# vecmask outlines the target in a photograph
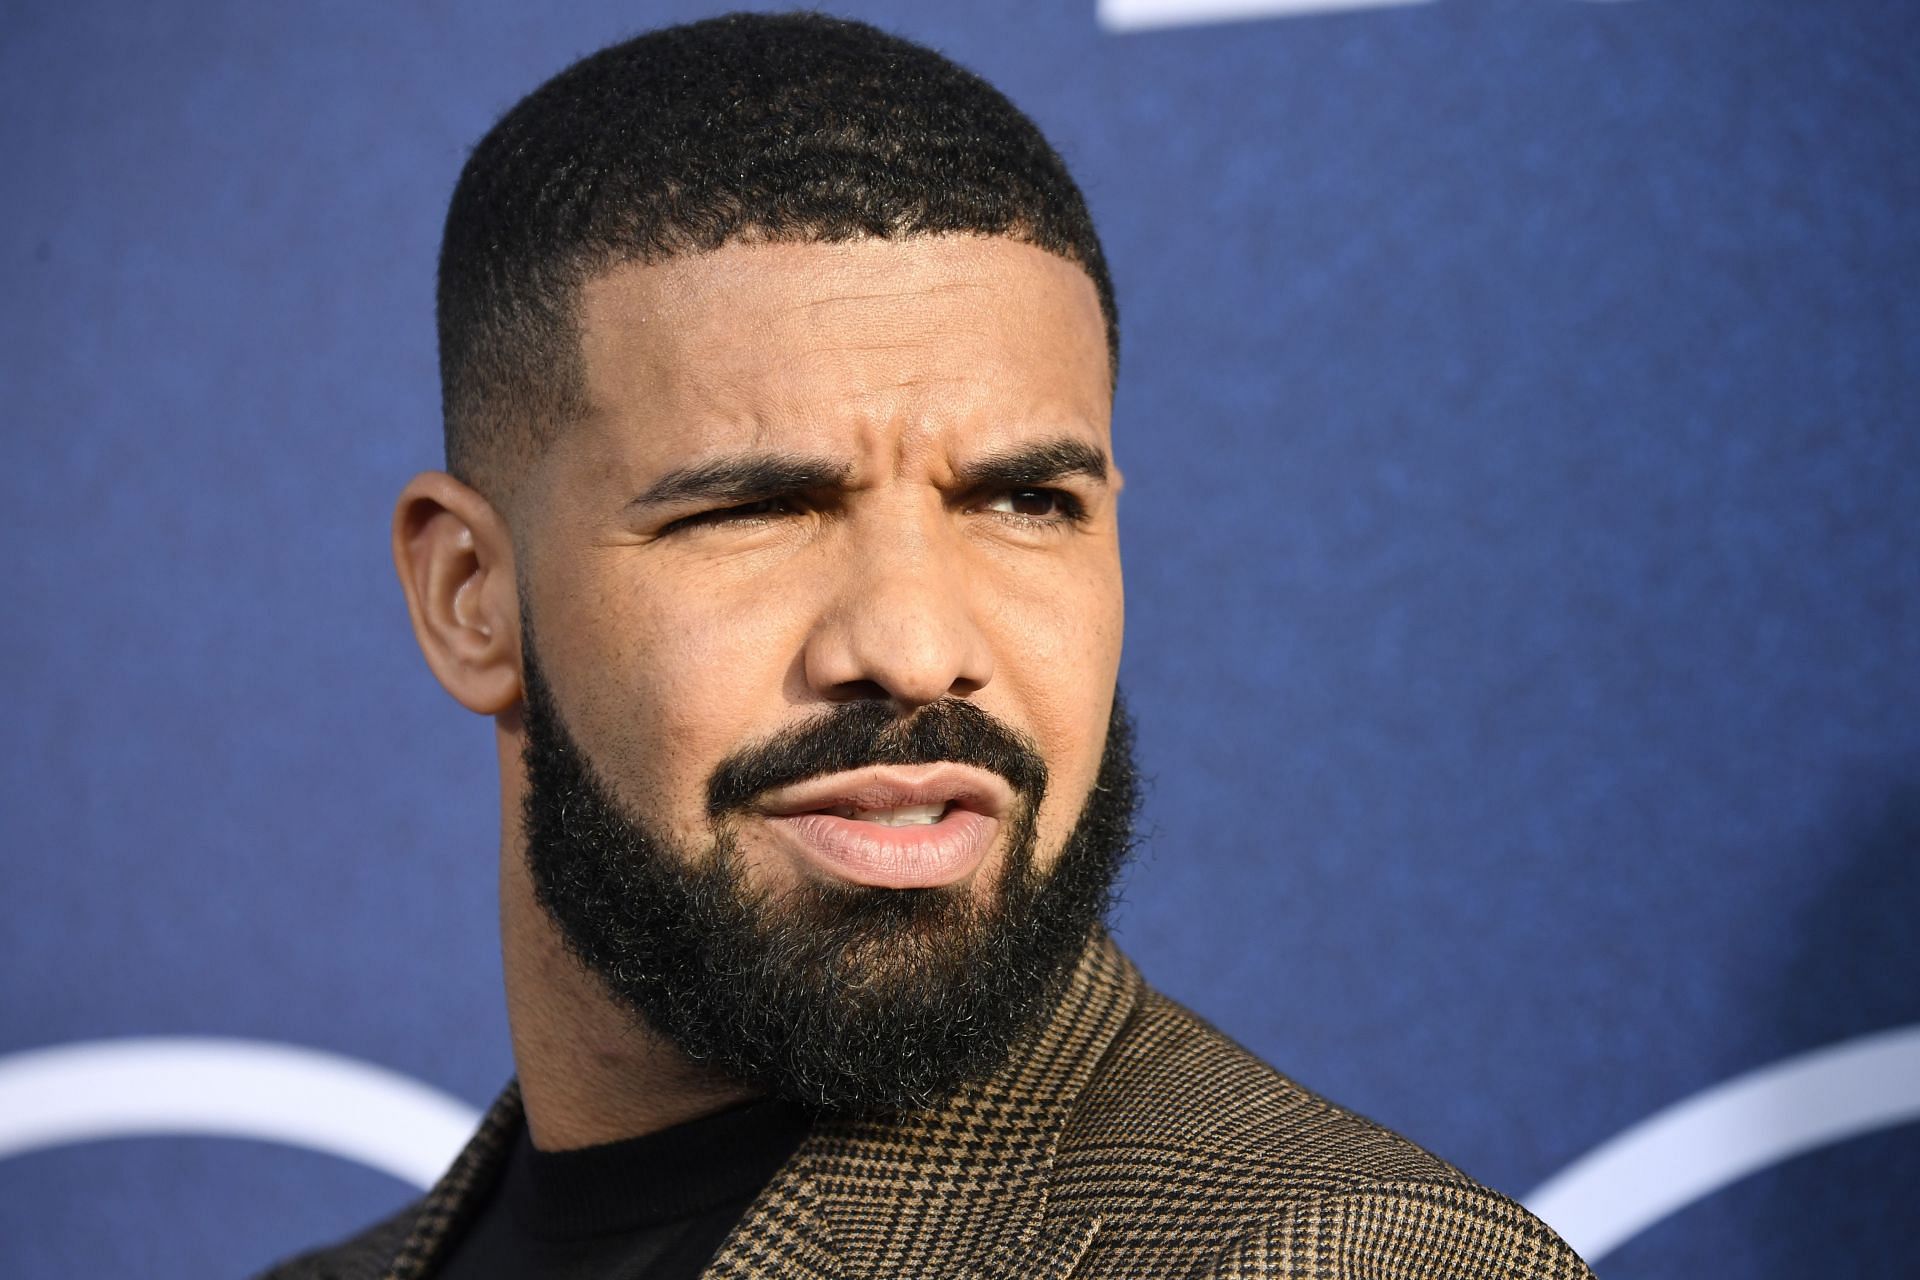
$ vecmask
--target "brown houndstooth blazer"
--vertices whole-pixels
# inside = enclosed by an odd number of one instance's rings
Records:
[[[1570,1280],[1592,1275],[1569,1248],[1525,1210],[1402,1139],[1280,1077],[1184,1009],[1150,989],[1104,935],[1089,946],[1055,1015],[1001,1073],[930,1113],[821,1123],[747,1211],[705,1273],[710,1277],[782,1280],[1150,1280],[1249,1280],[1264,1276],[1326,1280],[1446,1280],[1487,1277]],[[481,1202],[521,1116],[517,1088],[508,1088],[447,1175],[420,1204],[350,1242],[285,1264],[263,1280],[418,1280],[430,1276]]]

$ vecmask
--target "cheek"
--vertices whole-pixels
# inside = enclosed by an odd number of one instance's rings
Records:
[[[1054,856],[1077,819],[1097,775],[1118,672],[1124,621],[1117,564],[1078,574],[1045,599],[1028,597],[1008,609],[996,674],[1023,709],[1020,720],[1039,745],[1050,772],[1049,794],[1039,817],[1039,847],[1043,859]]]
[[[793,662],[787,621],[768,609],[743,608],[720,593],[636,576],[627,583],[611,572],[573,596],[579,604],[560,608],[566,619],[565,674],[548,672],[580,744],[620,797],[682,835],[704,828],[705,784],[717,762],[780,723],[785,671]],[[543,612],[539,641],[543,662],[552,663],[549,625]]]

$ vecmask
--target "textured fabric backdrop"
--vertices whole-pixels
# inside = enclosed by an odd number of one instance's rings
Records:
[[[1115,263],[1126,336],[1117,418],[1131,617],[1124,673],[1150,774],[1150,846],[1130,877],[1118,933],[1150,978],[1283,1069],[1533,1203],[1616,1277],[1910,1275],[1920,1140],[1920,13],[1904,0],[1431,0],[1425,3],[1122,0],[930,5],[847,4],[980,70],[1036,115],[1081,175]],[[495,815],[490,730],[441,695],[415,652],[386,556],[388,505],[408,474],[438,462],[431,277],[441,214],[465,150],[516,97],[581,53],[642,28],[715,10],[699,4],[13,4],[0,22],[0,503],[7,752],[0,776],[0,1274],[233,1276],[394,1205],[510,1071],[493,922]]]

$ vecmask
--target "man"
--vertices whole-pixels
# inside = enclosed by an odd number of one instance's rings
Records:
[[[395,516],[395,555],[420,645],[449,693],[496,724],[501,779],[503,946],[517,1080],[428,1199],[348,1244],[286,1265],[290,1277],[1583,1276],[1581,1262],[1525,1212],[1400,1139],[1299,1089],[1145,986],[1099,928],[1136,802],[1127,721],[1115,691],[1123,613],[1109,421],[1119,331],[1108,270],[1079,192],[1036,128],[992,88],[934,54],[861,25],[797,16],[736,16],[650,34],[585,59],[517,105],[476,148],[453,195],[441,261],[439,311],[449,470],[413,480]]]

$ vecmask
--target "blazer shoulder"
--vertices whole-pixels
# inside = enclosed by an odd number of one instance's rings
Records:
[[[1208,1272],[1208,1280],[1235,1280],[1313,1273],[1337,1280],[1592,1280],[1592,1273],[1579,1256],[1547,1226],[1514,1201],[1470,1181],[1370,1183],[1300,1203],[1237,1242]],[[1325,1268],[1328,1259],[1338,1259],[1330,1273]]]
[[[1297,1250],[1355,1243],[1360,1259],[1398,1260],[1398,1266],[1352,1274],[1388,1277],[1585,1277],[1586,1269],[1552,1231],[1524,1210],[1407,1139],[1287,1079],[1181,1005],[1146,988],[1079,1101],[1055,1155],[1054,1210],[1098,1217],[1106,1246],[1123,1254],[1138,1246],[1146,1257],[1169,1245],[1186,1258],[1217,1256],[1220,1277],[1294,1274],[1285,1265],[1263,1270],[1266,1259],[1315,1256]]]
[[[1080,1098],[1061,1143],[1060,1158],[1069,1164],[1128,1151],[1155,1158],[1177,1180],[1196,1174],[1248,1184],[1239,1189],[1269,1203],[1329,1193],[1381,1180],[1468,1181],[1464,1175],[1401,1136],[1301,1086],[1267,1065],[1183,1006],[1147,988]]]

